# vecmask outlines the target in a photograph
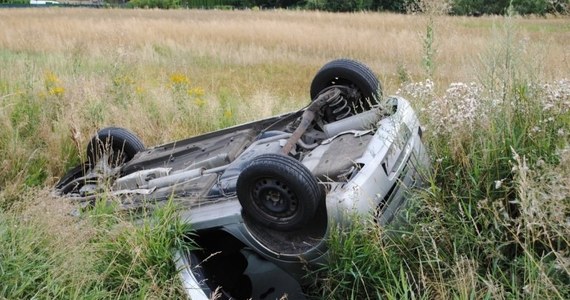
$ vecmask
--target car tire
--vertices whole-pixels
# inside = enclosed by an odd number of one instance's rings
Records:
[[[243,208],[243,213],[258,223],[269,228],[282,231],[290,231],[302,228],[306,224],[315,217],[322,194],[316,179],[306,167],[293,158],[283,155],[270,153],[255,157],[244,169],[239,175],[236,186],[238,199]]]
[[[115,127],[108,127],[98,131],[96,135],[92,138],[87,147],[87,155],[88,161],[92,166],[99,160],[103,153],[108,153],[110,157],[109,160],[109,164],[114,167],[126,162],[132,159],[136,153],[145,150],[144,144],[142,142],[135,134],[123,128]]]
[[[68,184],[81,177],[85,175],[85,170],[87,170],[90,165],[83,163],[68,171],[58,182],[54,187],[58,194],[64,195],[70,192],[76,186],[68,186]]]
[[[328,62],[315,75],[311,84],[310,91],[310,96],[313,101],[318,95],[329,87],[334,86],[341,86],[348,87],[357,92],[350,95],[342,95],[347,101],[348,106],[353,110],[351,114],[340,117],[338,113],[332,113],[336,109],[330,105],[324,112],[324,119],[328,122],[332,122],[354,114],[366,111],[379,102],[382,96],[382,89],[381,84],[372,71],[365,65],[357,61],[346,59],[339,59]]]

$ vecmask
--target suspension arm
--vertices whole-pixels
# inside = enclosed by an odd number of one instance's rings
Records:
[[[293,147],[306,131],[310,126],[315,117],[316,113],[326,104],[340,96],[341,91],[337,88],[333,88],[321,94],[314,100],[311,103],[303,113],[300,124],[299,125],[288,140],[281,152],[286,155],[291,151]]]

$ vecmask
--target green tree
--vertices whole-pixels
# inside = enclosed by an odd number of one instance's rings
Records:
[[[372,9],[372,0],[309,0],[307,3],[307,7],[311,9],[322,9],[327,11],[340,12],[358,11],[363,10],[367,10]]]
[[[550,1],[546,0],[512,0],[512,5],[515,12],[522,15],[531,14],[546,15]]]
[[[385,11],[401,12],[402,13],[406,12],[407,2],[409,2],[409,0],[373,0],[372,7],[374,10]]]
[[[180,7],[180,1],[178,0],[133,0],[128,3],[129,6],[133,7],[148,8],[152,8],[171,9]]]
[[[452,6],[452,14],[461,15],[471,15],[494,14],[504,14],[509,5],[510,0],[454,0]]]
[[[452,14],[461,15],[503,14],[506,14],[511,5],[514,12],[522,15],[535,14],[542,15],[555,12],[560,13],[567,13],[568,4],[570,0],[453,0],[452,10]]]
[[[0,4],[29,4],[29,0],[0,0]]]

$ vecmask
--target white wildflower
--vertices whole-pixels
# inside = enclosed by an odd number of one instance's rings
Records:
[[[500,179],[502,180],[496,180],[494,181],[495,185],[495,189],[499,189],[501,187],[504,180],[505,179]]]

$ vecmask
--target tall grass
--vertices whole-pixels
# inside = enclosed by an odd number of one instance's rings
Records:
[[[0,221],[0,240],[2,244],[0,251],[0,279],[2,283],[0,290],[1,297],[8,299],[95,299],[170,298],[182,298],[184,294],[176,276],[177,272],[173,259],[172,249],[192,246],[185,240],[190,228],[178,221],[174,206],[170,204],[155,211],[150,217],[135,225],[129,216],[120,216],[108,205],[99,202],[93,210],[81,214],[82,218],[72,217],[73,205],[57,203],[64,200],[51,197],[45,190],[25,195],[32,199],[17,209],[7,212],[3,212]]]
[[[427,130],[426,139],[434,161],[434,169],[426,190],[415,193],[404,215],[405,223],[377,229],[374,224],[361,223],[355,228],[334,231],[331,239],[332,263],[319,270],[327,275],[321,281],[321,294],[327,297],[358,299],[388,298],[489,299],[527,298],[532,299],[566,299],[570,297],[569,239],[570,235],[570,193],[568,161],[570,157],[570,81],[565,79],[545,84],[537,74],[543,73],[532,61],[526,61],[518,44],[520,33],[511,18],[495,29],[497,40],[489,44],[490,50],[480,55],[479,82],[453,84],[440,96],[431,80],[404,86],[400,91],[418,106]]]
[[[114,124],[134,130],[149,146],[302,107],[307,103],[311,77],[326,61],[343,56],[361,60],[377,72],[388,94],[399,93],[411,100],[425,125],[425,138],[435,165],[426,191],[415,193],[403,216],[408,226],[377,228],[364,220],[354,231],[335,230],[331,240],[331,264],[322,268],[315,297],[350,298],[568,298],[569,174],[570,90],[567,42],[570,30],[568,18],[521,19],[515,16],[473,18],[438,16],[431,20],[434,41],[426,31],[429,17],[370,13],[346,14],[291,11],[101,10],[49,8],[37,9],[0,10],[0,229],[0,298],[176,298],[181,296],[169,250],[181,242],[186,231],[168,208],[138,226],[103,205],[77,219],[68,215],[75,208],[47,192],[64,171],[84,159],[86,144],[98,128]],[[425,41],[431,42],[430,79],[426,78],[426,65],[422,63]]]

